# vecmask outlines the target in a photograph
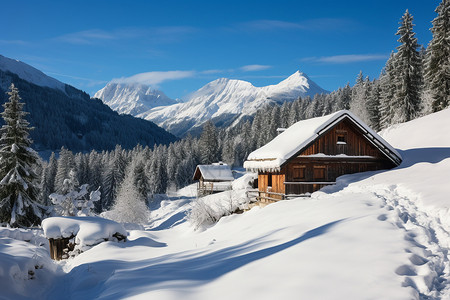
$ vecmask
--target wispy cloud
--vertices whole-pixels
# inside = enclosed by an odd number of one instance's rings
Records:
[[[276,20],[256,20],[237,24],[235,27],[241,30],[254,31],[270,31],[291,30],[314,31],[321,31],[325,30],[329,31],[346,30],[353,30],[357,27],[354,21],[348,19],[340,18],[318,18],[314,19],[304,20],[300,22],[291,22]]]
[[[108,40],[112,40],[117,38],[117,36],[109,32],[104,31],[96,29],[81,31],[60,36],[56,38],[57,40],[68,43],[81,45],[92,44],[103,41]]]
[[[247,65],[240,67],[240,70],[246,72],[259,71],[268,69],[272,67],[273,66],[268,65],[264,65],[254,64],[252,65]]]
[[[300,61],[311,62],[323,63],[338,64],[343,64],[368,61],[382,60],[386,60],[388,57],[388,55],[380,54],[350,54],[348,55],[338,55],[332,56],[314,57],[310,57],[304,58]]]
[[[107,81],[88,78],[75,76],[58,73],[52,72],[47,72],[45,73],[54,76],[64,77],[73,79],[78,80],[84,81],[86,82],[86,86],[94,86],[107,83]]]
[[[198,73],[194,71],[176,71],[157,71],[141,73],[128,77],[117,78],[112,80],[112,82],[117,83],[139,83],[148,85],[156,87],[163,82],[168,81],[181,79],[193,77]]]
[[[161,27],[139,28],[122,28],[113,30],[91,29],[62,35],[55,38],[56,41],[79,45],[89,45],[101,43],[107,41],[131,39],[139,39],[154,42],[171,42],[178,41],[180,38],[197,31],[194,27],[186,26],[163,26]]]
[[[244,27],[245,29],[256,30],[266,31],[269,30],[276,30],[280,29],[284,30],[295,29],[304,29],[304,27],[300,24],[292,22],[281,21],[277,20],[254,20],[256,21],[252,21],[241,23],[240,25]]]
[[[29,42],[21,40],[0,40],[0,44],[9,45],[17,45],[21,46],[28,45],[29,43]]]

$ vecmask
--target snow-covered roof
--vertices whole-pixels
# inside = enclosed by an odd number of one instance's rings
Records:
[[[211,165],[198,165],[196,168],[193,179],[196,180],[200,179],[200,176],[202,176],[204,180],[209,181],[233,181],[234,179],[233,175],[229,166],[225,164],[213,164]]]
[[[44,231],[44,235],[48,238],[68,238],[75,235],[75,243],[83,247],[95,245],[104,241],[108,241],[115,240],[114,235],[118,233],[123,236],[127,236],[127,232],[122,225],[111,220],[98,217],[52,217],[43,220],[41,225]]]
[[[267,144],[249,154],[247,161],[244,162],[244,166],[247,170],[258,171],[279,171],[281,167],[285,162],[303,149],[327,130],[345,118],[347,118],[360,128],[367,139],[393,162],[397,165],[401,162],[401,156],[395,149],[357,117],[349,111],[345,110],[341,110],[332,114],[320,117],[299,121],[291,126]]]

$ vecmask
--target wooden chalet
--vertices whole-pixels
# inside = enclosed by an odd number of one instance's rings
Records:
[[[223,163],[216,163],[209,165],[198,165],[195,170],[193,180],[198,180],[197,189],[197,194],[199,197],[219,192],[225,191],[231,189],[231,183],[234,179],[232,172],[229,166]]]
[[[258,199],[262,202],[271,202],[285,199],[291,197],[305,196],[327,185],[335,184],[336,178],[345,174],[393,168],[399,165],[403,159],[396,150],[352,113],[346,110],[342,110],[326,116],[300,121],[288,128],[267,144],[251,153],[243,165],[248,171],[258,172]]]

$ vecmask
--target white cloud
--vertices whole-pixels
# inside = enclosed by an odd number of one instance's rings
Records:
[[[98,29],[93,29],[71,33],[56,37],[55,40],[71,44],[88,45],[100,43],[109,40],[138,39],[143,39],[151,42],[158,43],[177,42],[182,38],[197,31],[194,27],[186,26],[163,26],[159,27],[139,28],[121,28],[109,31]]]
[[[290,22],[275,20],[254,20],[256,21],[245,22],[247,23],[243,23],[239,24],[245,28],[255,30],[274,30],[281,29],[285,30],[290,29],[303,29],[305,28],[301,24]]]
[[[91,29],[93,30],[89,30],[77,32],[60,36],[56,39],[58,40],[72,44],[91,44],[98,41],[111,40],[115,39],[116,37],[111,33],[101,30],[95,29]]]
[[[259,71],[268,69],[272,67],[273,66],[266,65],[262,65],[255,64],[251,65],[246,65],[241,67],[240,70],[245,71],[243,72]]]
[[[180,79],[194,77],[197,73],[194,71],[155,71],[151,72],[140,73],[129,77],[116,78],[111,81],[117,83],[139,83],[148,85],[152,86],[156,86],[165,81],[175,80]]]
[[[324,63],[341,64],[359,62],[367,61],[382,60],[386,60],[388,57],[388,55],[372,54],[351,54],[349,55],[337,55],[333,56],[315,57],[308,57],[301,60],[303,61],[307,61]]]

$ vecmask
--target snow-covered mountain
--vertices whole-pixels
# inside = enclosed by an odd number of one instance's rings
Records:
[[[306,74],[297,71],[291,76],[277,84],[263,87],[255,87],[250,82],[239,80],[222,78],[212,81],[190,95],[185,102],[164,106],[153,107],[146,111],[134,114],[137,103],[143,103],[130,96],[141,92],[131,90],[132,86],[128,87],[125,92],[109,84],[103,89],[96,93],[96,97],[98,97],[115,110],[124,113],[128,113],[154,122],[177,136],[182,136],[189,132],[193,133],[199,132],[204,122],[211,120],[218,126],[227,126],[246,116],[251,116],[260,108],[269,103],[277,102],[292,101],[299,97],[312,96],[318,93],[328,93],[308,78]],[[111,90],[107,94],[105,90]],[[135,85],[138,89],[140,85]]]
[[[7,72],[7,71],[15,74],[24,80],[39,86],[45,87],[49,87],[55,89],[65,92],[65,86],[67,85],[59,81],[54,78],[48,76],[39,70],[27,64],[17,60],[5,57],[0,54],[0,70]]]
[[[100,99],[114,110],[120,113],[126,114],[130,114],[134,116],[159,106],[169,106],[178,102],[168,97],[162,92],[158,90],[149,88],[149,86],[137,83],[126,84],[120,83],[110,82],[102,89],[95,93],[94,97]]]
[[[308,96],[312,96],[318,93],[327,93],[304,74],[298,71],[278,84],[261,87],[255,87],[250,82],[239,80],[221,78],[209,83],[190,95],[186,102],[173,105],[171,106],[154,108],[137,116],[152,121],[175,135],[182,136],[189,132],[194,132],[199,130],[204,122],[211,120],[218,126],[224,126],[229,125],[245,116],[251,116],[261,107],[272,102],[276,102],[293,101],[299,97]]]

